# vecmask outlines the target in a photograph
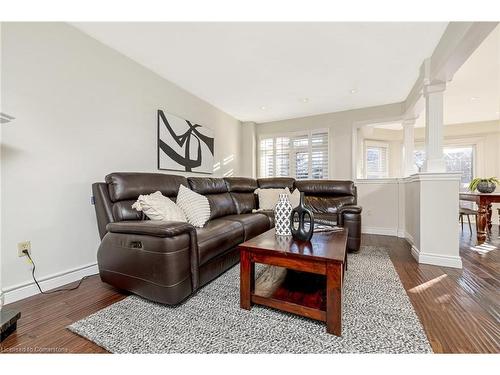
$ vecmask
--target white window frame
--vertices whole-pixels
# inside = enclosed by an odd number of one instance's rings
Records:
[[[362,172],[363,179],[376,180],[389,178],[390,172],[390,165],[391,151],[389,142],[381,141],[380,140],[364,139],[363,142],[363,149],[362,168],[363,174]],[[374,147],[380,147],[386,149],[386,176],[378,178],[368,178],[367,163],[367,150],[369,146]]]
[[[477,176],[484,176],[484,163],[479,164],[477,160],[483,160],[484,156],[484,147],[485,137],[452,137],[454,138],[445,137],[443,143],[443,148],[454,147],[458,147],[456,148],[471,146],[473,147],[473,173]],[[425,150],[425,141],[420,140],[415,143],[414,150]]]
[[[472,178],[484,175],[483,169],[479,167],[478,158],[483,158],[484,156],[483,150],[484,138],[470,137],[466,137],[462,138],[445,138],[443,144],[443,153],[445,148],[457,148],[472,147],[472,153],[473,163],[472,170],[473,174]],[[417,150],[425,151],[425,141],[419,141],[415,143],[414,151],[419,151]],[[485,164],[482,162],[481,166]]]
[[[288,137],[291,139],[294,137],[303,136],[307,136],[309,140],[307,150],[309,155],[308,170],[308,179],[312,179],[311,175],[312,173],[312,144],[311,140],[313,134],[323,133],[327,133],[327,171],[328,179],[331,178],[330,170],[331,160],[331,141],[329,128],[322,128],[318,129],[313,129],[306,131],[287,132],[279,133],[259,134],[257,148],[257,175],[260,179],[261,175],[261,148],[260,150],[261,140],[272,138],[273,140],[273,149],[275,150],[276,137]],[[291,157],[292,153],[290,151],[289,156],[289,175],[295,178],[295,171],[296,163],[295,158]],[[273,158],[274,172],[276,174],[276,152],[274,152]]]

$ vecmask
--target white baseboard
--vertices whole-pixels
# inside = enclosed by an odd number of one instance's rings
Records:
[[[446,267],[457,268],[462,269],[462,261],[460,256],[452,256],[436,254],[426,253],[422,252],[413,245],[412,246],[411,251],[412,255],[418,263]]]
[[[406,238],[408,234],[407,233],[404,229],[400,229],[398,228],[397,232],[397,236],[400,238]]]
[[[397,236],[398,232],[399,231],[395,228],[374,227],[368,227],[364,226],[363,228],[362,226],[362,233],[367,234],[383,235],[392,236]]]
[[[44,291],[60,287],[69,283],[80,280],[81,278],[98,273],[98,268],[96,263],[92,263],[87,265],[44,277],[38,280],[41,287]],[[4,305],[15,302],[34,295],[39,294],[39,290],[34,282],[29,282],[5,288],[3,291]]]
[[[413,246],[415,243],[415,241],[413,237],[409,232],[405,231],[404,232],[403,238],[405,238],[410,244],[411,245]]]

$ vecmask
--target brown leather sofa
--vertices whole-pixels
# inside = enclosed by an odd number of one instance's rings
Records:
[[[170,305],[177,304],[234,265],[240,260],[237,245],[275,226],[272,211],[252,212],[259,207],[254,191],[258,188],[296,188],[305,193],[305,201],[313,210],[315,219],[338,223],[349,229],[348,246],[350,251],[359,251],[361,227],[361,208],[356,205],[357,194],[355,185],[351,181],[309,180],[296,181],[292,178],[275,178],[255,179],[239,177],[223,178],[199,177],[187,177],[155,173],[112,173],[102,182],[92,184],[99,233],[102,241],[97,254],[100,276],[103,281],[122,289],[130,291],[150,300]],[[140,194],[147,194],[157,191],[175,201],[178,190],[181,184],[208,198],[211,209],[210,219],[203,228],[196,228],[187,223],[151,221],[131,207]]]

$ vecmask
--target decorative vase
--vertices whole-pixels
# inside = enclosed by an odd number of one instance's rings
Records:
[[[291,235],[290,224],[290,215],[292,210],[292,206],[288,197],[288,194],[284,193],[279,195],[279,199],[274,209],[275,223],[275,227],[276,235],[281,236],[287,236]]]
[[[290,230],[294,239],[304,241],[309,241],[312,237],[314,229],[314,217],[312,211],[305,205],[304,200],[304,194],[302,191],[300,194],[300,201],[299,205],[291,211],[290,220]],[[295,216],[298,216],[298,226],[299,227],[295,228]],[[309,222],[309,229],[304,225]],[[305,219],[307,215],[308,219]]]
[[[477,186],[477,190],[482,193],[492,193],[494,192],[496,188],[496,184],[492,182],[486,181],[480,181]]]

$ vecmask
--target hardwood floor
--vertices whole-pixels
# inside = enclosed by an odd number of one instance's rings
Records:
[[[500,353],[500,240],[498,226],[494,226],[491,240],[480,248],[474,248],[475,232],[471,236],[466,227],[460,239],[460,250],[463,262],[463,270],[417,264],[411,255],[409,246],[405,240],[389,236],[363,235],[362,244],[381,246],[389,250],[390,256],[428,337],[433,349],[437,353]],[[0,351],[14,353],[103,353],[107,351],[64,328],[66,326],[126,297],[123,293],[101,282],[98,276],[86,279],[78,290],[47,295],[37,295],[7,306],[21,310],[22,314],[17,331],[0,344]]]

